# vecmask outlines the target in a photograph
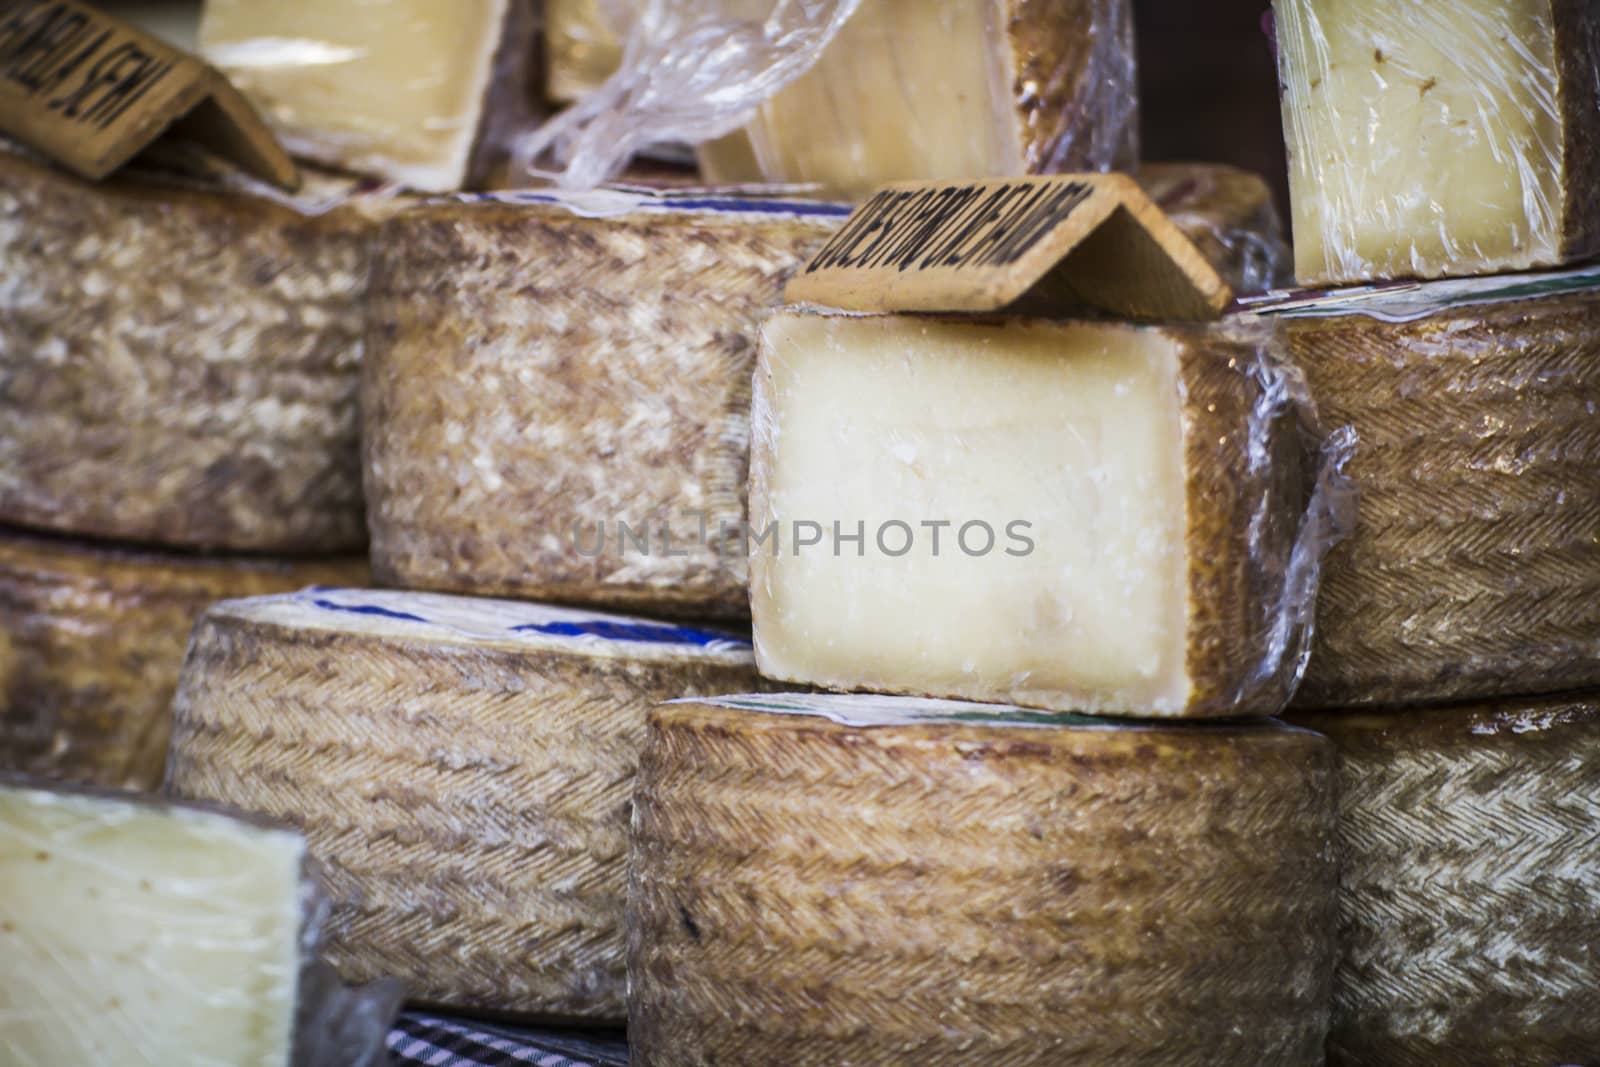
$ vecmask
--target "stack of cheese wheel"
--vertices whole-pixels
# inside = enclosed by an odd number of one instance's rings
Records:
[[[1328,733],[1340,747],[1343,877],[1330,1060],[1341,1065],[1489,1064],[1518,1067],[1590,1061],[1600,1047],[1600,957],[1580,948],[1600,937],[1591,875],[1600,862],[1589,773],[1600,641],[1600,267],[1576,265],[1600,252],[1600,90],[1592,9],[1533,1],[1487,6],[1455,1],[1418,8],[1324,0],[1275,0],[1276,23],[1291,184],[1296,276],[1301,286],[1358,286],[1292,295],[1273,305],[1325,420],[1352,426],[1362,442],[1349,469],[1361,498],[1357,527],[1329,556],[1298,720]]]

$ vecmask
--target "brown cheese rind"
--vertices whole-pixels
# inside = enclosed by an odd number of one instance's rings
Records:
[[[1040,174],[1133,169],[1139,159],[1137,95],[1132,4],[1124,0],[1000,0],[996,16],[1007,31],[1011,79],[1008,96],[1017,113],[1023,173]],[[1065,27],[1086,27],[1081,31],[1062,33]]]
[[[299,554],[358,550],[364,542],[355,410],[370,218],[359,203],[312,217],[256,196],[129,178],[91,185],[9,153],[0,153],[0,251],[9,277],[0,304],[0,522],[117,540],[233,550]]]
[[[0,536],[0,769],[113,788],[152,790],[160,786],[166,759],[171,705],[192,623],[212,603],[221,599],[285,591],[319,583],[358,584],[367,576],[365,560],[290,563],[167,556],[11,535]]]
[[[1158,163],[1142,165],[1134,176],[1146,192],[1190,240],[1236,294],[1252,294],[1287,285],[1292,276],[1292,257],[1269,187],[1257,174],[1220,164]]]
[[[1323,738],[1273,725],[1127,729],[931,724],[854,728],[821,719],[684,703],[653,711],[636,800],[629,894],[630,1039],[640,1067],[766,1067],[1092,1063],[1109,1067],[1321,1063],[1333,949],[1332,752]]]
[[[1600,700],[1591,694],[1424,711],[1296,714],[1295,721],[1330,735],[1339,749],[1341,876],[1339,931],[1342,958],[1335,978],[1329,1062],[1334,1067],[1437,1067],[1532,1067],[1589,1062],[1600,1045],[1600,962],[1591,950],[1600,934],[1600,854],[1595,797],[1600,790]]]
[[[1399,325],[1356,314],[1289,321],[1290,346],[1329,424],[1352,424],[1362,441],[1350,470],[1362,496],[1355,534],[1329,555],[1318,606],[1315,648],[1298,702],[1309,707],[1439,702],[1525,692],[1549,692],[1600,684],[1600,418],[1600,291],[1460,308]]]

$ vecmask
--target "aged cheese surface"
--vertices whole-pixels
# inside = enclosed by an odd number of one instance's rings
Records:
[[[386,202],[363,196],[317,216],[240,192],[125,177],[92,185],[0,150],[0,253],[8,279],[0,291],[0,522],[118,540],[249,551],[295,553],[357,550],[364,542],[356,407],[369,235]],[[320,182],[329,191],[352,192],[347,182]]]
[[[1286,699],[1292,668],[1268,650],[1302,499],[1294,417],[1262,393],[1260,382],[1283,376],[1276,334],[1254,322],[1183,328],[1140,328],[1121,324],[850,315],[787,309],[765,323],[753,408],[749,539],[757,658],[768,677],[832,687],[1010,702],[1047,708],[1168,717],[1273,714]]]
[[[865,0],[811,70],[770,99],[738,138],[748,138],[758,168],[754,172],[733,169],[740,152],[715,147],[701,156],[709,180],[819,183],[827,193],[858,199],[888,181],[1022,175],[1131,167],[1136,155],[1137,126],[1131,4],[1123,0]]]
[[[1325,304],[1287,322],[1291,352],[1306,374],[1325,420],[1354,426],[1362,442],[1349,469],[1361,495],[1355,534],[1329,554],[1318,604],[1315,648],[1298,701],[1313,705],[1423,703],[1600,685],[1600,350],[1600,272],[1433,283],[1415,292]],[[1583,284],[1591,288],[1534,299],[1472,303],[1486,293],[1525,295]]]
[[[324,870],[333,901],[328,957],[348,981],[390,975],[403,978],[413,999],[464,1008],[552,1017],[615,1021],[624,1013],[623,896],[630,799],[647,708],[664,699],[749,688],[756,678],[748,643],[715,633],[644,620],[512,602],[393,592],[318,590],[218,605],[197,626],[177,698],[169,787],[178,795],[229,803],[300,826]]]
[[[405,587],[599,604],[705,617],[747,614],[747,573],[738,529],[744,518],[750,386],[759,317],[778,299],[784,279],[824,243],[848,209],[827,205],[683,197],[666,203],[603,191],[563,205],[537,194],[430,206],[400,216],[384,229],[374,274],[369,353],[363,389],[366,476],[375,573],[381,583]]]
[[[154,791],[161,783],[166,754],[171,705],[192,624],[211,603],[223,599],[286,591],[321,583],[360,583],[366,579],[365,560],[294,563],[160,554],[6,534],[0,536],[0,769],[109,787]]]
[[[630,1039],[641,1067],[1008,1064],[1176,1067],[1321,1064],[1334,951],[1333,752],[1325,738],[1278,724],[1124,724],[989,705],[874,697],[776,695],[669,704],[652,712],[637,794],[629,898]]]
[[[1302,284],[1491,273],[1569,262],[1600,251],[1600,17],[1593,3],[1581,0],[1276,0],[1274,6],[1290,171],[1296,274]]]
[[[1329,1061],[1333,1067],[1537,1067],[1594,1062],[1600,1035],[1600,839],[1595,829],[1600,817],[1600,698],[1594,694],[1422,711],[1298,714],[1296,720],[1332,736],[1339,750],[1341,877],[1339,923],[1342,958],[1336,973]]]
[[[1256,293],[1288,283],[1291,272],[1290,250],[1269,187],[1260,176],[1228,165],[1197,163],[1156,163],[1142,165],[1135,175],[1140,185],[1192,242],[1236,294]]]
[[[207,0],[199,35],[202,52],[259,106],[292,152],[323,163],[402,182],[419,190],[441,192],[461,188],[482,173],[504,146],[497,142],[521,120],[532,120],[538,90],[530,71],[537,51],[533,0],[353,0]]]
[[[301,958],[305,842],[292,831],[259,827],[225,815],[104,796],[57,793],[0,776],[0,1043],[0,1062],[17,1065],[129,1064],[152,1067],[211,1064],[287,1067],[303,1062],[292,1058]]]

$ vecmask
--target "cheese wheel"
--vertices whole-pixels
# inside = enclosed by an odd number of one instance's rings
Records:
[[[1298,714],[1296,720],[1328,734],[1338,746],[1342,872],[1339,906],[1341,961],[1336,972],[1329,1056],[1334,1067],[1544,1067],[1595,1062],[1600,1036],[1600,839],[1600,695],[1590,694],[1423,711]]]
[[[648,707],[666,698],[749,687],[756,678],[748,642],[698,629],[528,604],[395,592],[322,590],[218,605],[197,626],[176,703],[170,787],[177,795],[225,802],[298,825],[324,867],[333,902],[328,956],[348,981],[391,975],[403,979],[413,1000],[552,1019],[617,1020],[624,1014],[623,897],[630,796]]]
[[[160,785],[165,764],[171,705],[191,627],[204,610],[217,600],[286,591],[320,583],[365,581],[365,560],[285,562],[166,555],[9,534],[0,534],[0,769],[117,788],[152,790]]]
[[[1337,298],[1293,311],[1288,327],[1290,353],[1303,369],[1326,424],[1353,426],[1361,440],[1349,469],[1361,496],[1355,534],[1329,554],[1318,604],[1314,650],[1298,700],[1308,706],[1391,705],[1558,691],[1600,684],[1600,359],[1600,269],[1576,272],[1434,283],[1394,294]]]
[[[368,238],[382,200],[363,196],[319,214],[252,194],[159,179],[120,177],[95,185],[9,152],[0,151],[0,253],[9,279],[0,292],[0,522],[115,540],[272,553],[330,553],[361,548],[364,540],[356,411]],[[313,179],[313,193],[349,199],[351,183]]]
[[[677,702],[653,711],[636,797],[629,903],[630,1036],[639,1067],[884,1065],[1095,1064],[1099,1067],[1321,1063],[1333,956],[1333,753],[1325,738],[1273,722],[1226,725],[1133,724],[953,702],[868,697],[783,695]]]
[[[563,201],[545,194],[507,195],[421,207],[387,224],[375,264],[369,358],[363,386],[366,474],[374,569],[380,583],[399,587],[604,605],[699,617],[747,617],[747,569],[736,527],[743,522],[751,378],[758,318],[778,298],[784,278],[818,249],[848,210],[828,205],[683,197],[652,198],[605,191]]]

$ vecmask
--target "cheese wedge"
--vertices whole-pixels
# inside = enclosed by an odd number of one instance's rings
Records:
[[[1142,327],[1113,323],[863,315],[786,308],[764,324],[753,406],[749,549],[757,657],[767,677],[828,687],[1006,702],[1053,709],[1163,717],[1273,715],[1288,697],[1297,667],[1283,584],[1304,501],[1296,416],[1282,395],[1290,380],[1275,331],[1245,319],[1210,326]]]
[[[176,701],[169,788],[179,796],[229,803],[301,827],[324,870],[333,904],[326,955],[348,982],[393,975],[404,980],[412,999],[463,1009],[586,1021],[619,1021],[624,1013],[623,901],[630,800],[648,707],[666,698],[748,688],[757,682],[748,642],[720,633],[638,619],[511,602],[393,592],[325,589],[219,604],[197,625]]]
[[[729,1067],[938,1064],[1321,1065],[1334,949],[1333,752],[1325,738],[1278,724],[1127,724],[988,705],[859,696],[774,695],[671,703],[652,712],[636,799],[629,893],[629,1034],[636,1062],[652,1067],[715,1063]]]
[[[1600,960],[1592,951],[1600,920],[1600,802],[1600,699],[1592,693],[1541,700],[1528,698],[1426,711],[1378,709],[1369,714],[1297,714],[1296,720],[1329,735],[1338,747],[1342,871],[1339,906],[1340,961],[1334,987],[1329,1064],[1438,1065],[1532,1067],[1589,1062],[1600,1045]]]
[[[608,9],[618,7],[630,13],[636,0],[546,0],[544,18],[546,95],[552,100],[570,102],[595,89],[617,70],[622,58],[622,37],[627,27],[614,25]]]
[[[1600,252],[1600,40],[1592,5],[1578,0],[1274,0],[1285,133],[1288,144],[1297,279],[1304,285],[1494,273],[1571,262]]]
[[[1145,191],[1189,239],[1237,295],[1258,293],[1287,284],[1291,275],[1291,254],[1270,188],[1260,176],[1228,165],[1196,163],[1158,163],[1142,165],[1134,176]]]

